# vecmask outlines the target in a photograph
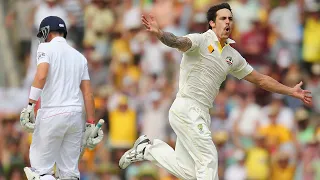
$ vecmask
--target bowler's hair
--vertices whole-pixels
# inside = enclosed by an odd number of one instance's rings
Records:
[[[232,14],[232,11],[230,5],[227,3],[220,3],[222,4],[218,4],[213,6],[208,10],[207,14],[207,18],[208,24],[212,19],[213,22],[216,22],[217,12],[218,11],[222,9],[227,9],[231,11]],[[211,29],[211,27],[209,23],[208,26],[209,29]]]

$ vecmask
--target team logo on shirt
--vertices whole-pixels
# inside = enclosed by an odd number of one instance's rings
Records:
[[[232,57],[228,56],[227,58],[226,56],[226,62],[229,63],[227,64],[231,66],[233,64],[233,60]]]
[[[37,60],[39,60],[45,57],[46,54],[43,52],[38,52],[37,56]]]
[[[203,124],[198,124],[197,127],[198,128],[200,133],[203,134],[204,130],[203,132]]]

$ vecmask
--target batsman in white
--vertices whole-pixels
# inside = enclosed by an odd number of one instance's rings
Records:
[[[103,139],[103,131],[100,129],[95,137],[89,135],[95,128],[94,122],[95,114],[93,95],[91,88],[87,62],[86,58],[66,42],[67,30],[65,23],[62,19],[56,16],[50,16],[43,19],[40,25],[37,36],[41,42],[38,48],[37,55],[37,70],[30,92],[29,101],[29,105],[21,111],[20,124],[29,132],[33,132],[32,141],[29,154],[31,167],[24,168],[27,178],[34,180],[48,180],[55,179],[53,175],[53,169],[55,164],[59,175],[59,179],[80,179],[80,174],[78,168],[78,162],[81,148],[86,147],[93,148]],[[34,114],[34,107],[41,95],[41,108],[38,110],[36,120]],[[87,117],[86,126],[83,117],[83,100]]]
[[[183,57],[180,66],[179,90],[175,99],[169,111],[169,120],[170,124],[177,136],[175,150],[163,141],[156,139],[151,141],[144,135],[139,137],[132,149],[128,150],[122,157],[119,162],[120,168],[125,168],[133,162],[145,160],[148,160],[165,169],[180,179],[189,180],[218,180],[218,156],[216,148],[211,138],[209,109],[219,91],[220,86],[229,73],[239,79],[244,79],[266,90],[277,93],[288,95],[301,99],[304,103],[309,104],[313,103],[310,91],[301,89],[302,82],[293,87],[288,87],[280,83],[268,76],[261,74],[253,69],[239,53],[230,44],[235,42],[229,38],[233,25],[233,15],[230,7],[228,3],[223,3],[211,7],[207,13],[207,17],[209,29],[205,32],[200,34],[189,34],[183,37],[178,37],[171,33],[162,31],[154,17],[150,16],[142,16],[142,23],[150,33],[158,38],[161,42],[170,47],[175,48],[183,52]]]

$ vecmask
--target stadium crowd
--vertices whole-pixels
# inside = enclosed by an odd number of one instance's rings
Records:
[[[130,148],[140,134],[147,134],[151,139],[158,138],[164,140],[174,147],[175,143],[175,135],[168,123],[168,110],[177,92],[178,87],[179,65],[182,54],[176,50],[167,47],[154,37],[149,35],[142,26],[140,18],[142,13],[152,13],[157,19],[163,29],[179,36],[206,31],[208,27],[206,16],[207,9],[213,4],[223,2],[230,2],[234,17],[234,28],[232,37],[236,42],[234,46],[254,68],[291,87],[303,80],[303,88],[313,91],[313,107],[305,107],[299,100],[277,94],[273,94],[258,88],[244,80],[240,81],[230,76],[223,84],[210,112],[212,119],[211,127],[212,137],[219,154],[219,178],[229,180],[245,179],[256,180],[313,180],[320,179],[320,2],[315,0],[231,0],[227,1],[215,0],[7,0],[4,4],[6,12],[4,21],[11,40],[11,45],[15,54],[17,67],[23,80],[13,96],[1,95],[0,122],[0,179],[20,180],[25,178],[22,168],[29,165],[28,150],[32,136],[23,131],[19,123],[19,113],[27,103],[28,93],[36,69],[35,56],[38,43],[35,35],[42,19],[50,15],[55,15],[64,19],[68,27],[68,42],[86,56],[95,97],[96,117],[105,119],[107,123],[104,127],[105,138],[94,151],[87,150],[79,165],[82,180],[113,180],[117,179],[136,180],[169,180],[178,179],[163,170],[146,162],[137,163],[124,170],[118,169],[118,160],[125,151]],[[1,94],[9,87],[1,87]]]

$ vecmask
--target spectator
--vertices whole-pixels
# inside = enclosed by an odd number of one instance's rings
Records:
[[[87,3],[86,4],[86,0],[65,0],[64,2],[63,0],[63,5],[65,8],[68,14],[70,14],[70,20],[71,22],[69,28],[68,39],[70,39],[75,44],[77,49],[81,50],[82,48],[82,43],[84,35],[84,15],[83,17],[85,7]]]
[[[139,68],[135,65],[132,64],[131,56],[130,55],[126,53],[122,53],[115,57],[115,59],[113,59],[112,76],[114,84],[117,89],[124,90],[126,89],[125,86],[131,84],[137,84],[140,78],[141,73]]]
[[[294,126],[294,115],[293,110],[288,107],[284,104],[284,96],[277,94],[273,94],[272,96],[271,103],[268,105],[262,108],[262,118],[265,118],[262,120],[264,124],[262,125],[270,124],[271,122],[271,120],[269,116],[270,114],[275,113],[274,115],[276,119],[276,123],[281,125],[288,129],[289,130],[293,130]],[[274,112],[271,111],[275,110],[274,111]]]
[[[145,102],[141,124],[142,134],[146,134],[150,139],[159,139],[168,140],[168,138],[166,134],[166,129],[168,122],[168,112],[170,105],[170,101],[169,103],[167,99],[164,99],[162,94],[158,91],[154,91],[149,94],[147,98],[151,101],[149,102]],[[153,128],[156,127],[158,128]]]
[[[315,136],[313,139],[308,142],[307,143],[304,149],[301,153],[301,156],[303,165],[302,169],[303,173],[302,176],[304,180],[313,180],[315,175],[315,170],[314,172],[313,165],[318,161],[319,157],[319,143],[316,138]]]
[[[245,165],[247,169],[247,178],[250,179],[262,179],[264,180],[269,179],[270,175],[270,169],[269,165],[270,161],[270,156],[266,148],[266,138],[263,134],[259,133],[254,134],[254,142],[255,142],[253,147],[248,149],[245,149],[240,146],[246,153],[247,154],[245,162]]]
[[[131,1],[125,1],[124,4],[125,8],[123,12],[124,12],[122,21],[123,25],[123,28],[126,30],[136,29],[140,27],[141,25],[140,19],[141,17],[141,10],[138,5],[133,3],[135,2]]]
[[[311,94],[319,94],[320,92],[320,64],[313,64],[311,67],[311,73],[310,78],[308,82],[306,87],[313,93]],[[320,97],[319,95],[315,95],[317,96],[314,96],[313,105],[312,110],[313,110],[318,113],[320,113]]]
[[[152,36],[150,36],[150,39],[145,42],[143,50],[144,49],[148,49],[143,52],[142,59],[142,65],[143,73],[147,75],[153,74],[157,74],[155,75],[159,76],[164,72],[165,62],[165,53],[169,51],[168,50],[169,48],[162,44],[156,37]],[[152,63],[152,67],[151,65]]]
[[[153,166],[148,163],[144,163],[140,166],[139,171],[137,175],[137,180],[158,180],[160,179],[157,171],[154,166]]]
[[[89,55],[88,53],[88,61],[90,61],[89,72],[90,76],[91,84],[94,89],[96,89],[101,86],[108,83],[109,80],[108,77],[109,74],[108,69],[104,64],[103,56],[99,52],[95,50],[96,51],[91,51]]]
[[[254,102],[253,96],[249,94],[241,94],[238,98],[238,103],[237,107],[233,109],[230,113],[229,119],[229,123],[231,123],[233,127],[232,134],[233,132],[233,137],[236,136],[240,139],[242,145],[243,145],[247,148],[251,146],[252,144],[252,137],[256,130],[262,123],[260,122],[261,120],[260,107],[256,104]]]
[[[34,2],[31,0],[18,0],[16,1],[15,1],[12,9],[11,9],[6,17],[6,27],[13,31],[13,38],[15,44],[15,48],[18,49],[18,57],[19,61],[25,63],[27,62],[30,55],[31,46],[32,30],[30,22],[30,14],[34,6]],[[21,69],[25,70],[25,66]]]
[[[266,126],[262,126],[258,131],[266,136],[266,140],[267,144],[266,144],[268,149],[271,154],[275,153],[280,147],[282,145],[287,144],[285,143],[290,143],[292,139],[292,135],[290,131],[285,127],[277,122],[277,117],[279,113],[279,109],[276,107],[272,107],[272,108],[269,114],[270,124]]]
[[[271,176],[271,180],[290,180],[294,178],[295,166],[290,160],[291,160],[290,156],[288,153],[279,151],[281,152],[277,152],[273,161],[272,160],[271,170],[272,174]]]
[[[299,14],[299,8],[300,8],[295,0],[291,2],[288,0],[279,0],[279,6],[270,11],[269,21],[272,31],[277,37],[276,43],[272,46],[271,51],[273,60],[277,61],[279,65],[286,67],[294,62],[298,63],[300,59],[299,52],[299,45],[301,38],[300,31],[300,26],[301,18]]]
[[[252,28],[248,31],[242,34],[241,38],[240,39],[240,43],[239,50],[242,51],[244,57],[247,61],[249,63],[255,65],[260,64],[264,64],[268,63],[265,58],[266,58],[266,53],[268,52],[268,48],[267,39],[268,35],[267,28],[263,26],[262,22],[259,21],[261,20],[255,19],[257,20],[252,20]]]
[[[194,14],[193,15],[191,19],[190,26],[190,27],[189,31],[193,33],[203,32],[207,30],[208,28],[208,26],[205,13],[203,12],[199,12]]]
[[[95,0],[90,3],[85,10],[84,15],[85,28],[84,41],[84,47],[87,48],[94,47],[95,50],[101,55],[103,59],[108,59],[110,56],[110,51],[108,51],[110,48],[110,44],[109,33],[114,24],[115,19],[112,11],[109,7],[110,0]]]
[[[316,139],[318,142],[318,152],[317,152],[318,154],[316,158],[312,160],[312,163],[311,161],[310,166],[307,166],[306,168],[309,172],[313,173],[314,180],[315,179],[319,179],[320,177],[320,152],[319,148],[320,144],[320,135],[319,133],[316,137]]]
[[[133,145],[138,134],[137,129],[136,130],[137,125],[136,112],[128,106],[128,99],[126,96],[122,95],[119,99],[117,108],[111,111],[110,110],[109,119],[109,123],[110,127],[109,134],[109,142],[111,149],[114,154],[113,158],[113,162],[117,163],[123,153],[129,148]]]
[[[320,26],[320,7],[317,9],[315,9],[311,11],[307,12],[307,16],[305,22],[303,35],[302,48],[303,46],[302,53],[302,57],[305,62],[309,64],[309,63],[313,63],[320,62],[320,34],[318,30]],[[316,7],[318,6],[313,6]]]
[[[297,136],[298,144],[299,142],[302,146],[306,145],[306,143],[311,141],[312,140],[315,133],[315,129],[314,126],[311,125],[309,121],[310,117],[309,112],[304,108],[299,108],[295,113],[295,118],[297,125]]]
[[[9,172],[7,178],[7,179],[14,180],[23,180],[24,178],[23,166],[12,166],[11,168],[10,166]]]
[[[225,171],[227,167],[227,161],[230,149],[229,150],[228,143],[228,139],[229,139],[227,131],[220,130],[215,132],[212,137],[214,143],[215,143],[217,150],[218,154],[219,154],[218,158],[218,162],[219,166],[218,169],[218,173],[219,179],[224,179],[224,177]]]
[[[253,26],[252,21],[256,19],[257,18],[258,6],[257,1],[245,0],[236,0],[232,2],[231,5],[235,19],[235,25],[238,32],[240,36],[252,30]]]
[[[242,150],[236,149],[233,154],[233,158],[236,160],[235,164],[231,165],[226,169],[225,176],[225,180],[246,180],[247,178],[247,171],[245,165],[245,154]]]
[[[226,107],[219,107],[216,111],[214,115],[213,113],[212,119],[211,130],[212,132],[216,132],[220,130],[223,130],[228,132],[229,134],[230,132],[230,122],[229,124],[227,117],[228,119],[227,110],[226,112]]]

